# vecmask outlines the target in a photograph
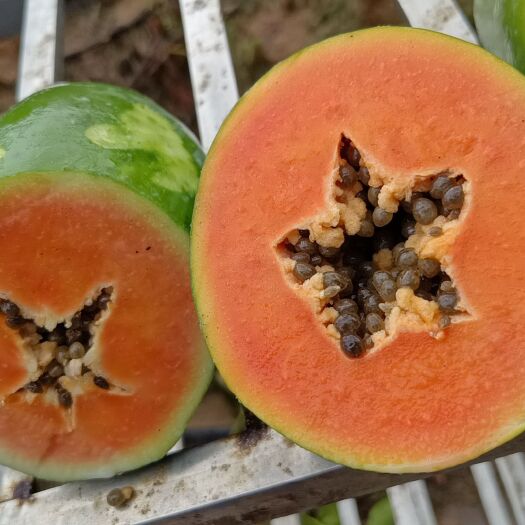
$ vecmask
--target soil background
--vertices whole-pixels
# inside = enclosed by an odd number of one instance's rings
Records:
[[[137,89],[155,100],[197,132],[195,115],[178,2],[174,0],[66,0],[64,35],[64,81],[101,81]],[[240,92],[244,92],[273,65],[299,49],[333,35],[366,27],[381,25],[407,25],[407,21],[395,0],[221,0],[226,25]],[[466,468],[454,474],[433,476],[428,484],[439,525],[486,525],[472,477]],[[225,429],[233,424],[237,410],[230,396],[215,385],[193,419],[191,426],[196,435],[207,427]],[[13,104],[17,72],[19,37],[0,38],[0,113]],[[359,507],[364,520],[372,504],[382,495],[372,495],[359,500]],[[472,0],[461,0],[466,15],[472,18]]]

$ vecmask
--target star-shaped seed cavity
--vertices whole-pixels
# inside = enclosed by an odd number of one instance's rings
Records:
[[[90,362],[89,355],[99,330],[109,314],[114,291],[110,285],[102,288],[87,301],[81,309],[50,330],[23,314],[20,306],[6,298],[0,298],[0,312],[3,316],[7,326],[16,331],[21,340],[21,345],[25,354],[30,380],[21,388],[13,392],[0,401],[4,403],[17,399],[32,401],[36,395],[55,402],[67,412],[73,408],[75,396],[80,394],[85,384],[91,384],[98,388],[120,394],[126,393],[126,389],[112,383],[110,379],[97,373]]]
[[[431,336],[439,338],[452,323],[466,321],[469,314],[454,282],[449,253],[465,215],[464,204],[468,196],[468,182],[463,174],[449,168],[424,177],[417,174],[406,183],[371,169],[352,140],[342,135],[338,148],[337,162],[333,172],[333,190],[325,210],[284,234],[277,242],[277,254],[292,287],[313,305],[319,320],[347,357],[360,357],[381,347],[400,330],[428,331]]]

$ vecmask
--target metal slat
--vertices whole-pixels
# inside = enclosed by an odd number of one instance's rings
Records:
[[[25,0],[23,17],[17,90],[17,100],[20,100],[39,90],[51,85],[57,80],[62,68],[62,0]]]
[[[522,452],[505,457],[496,459],[495,463],[501,478],[511,505],[515,520],[518,525],[525,525],[525,456]]]
[[[339,514],[340,525],[361,525],[361,522],[358,510],[357,503],[355,499],[348,499],[337,502],[338,515]]]
[[[238,99],[238,93],[229,46],[221,13],[219,0],[180,0],[179,4],[181,9],[187,53],[200,135],[200,141],[205,150],[209,148],[221,124]]]
[[[391,504],[396,524],[409,525],[437,525],[430,498],[426,485],[424,481],[419,480],[392,487],[387,490],[388,497]]]
[[[471,470],[479,493],[482,505],[490,525],[513,525],[506,502],[500,490],[493,464],[490,461],[471,466]]]
[[[293,514],[295,515],[291,515],[271,520],[271,525],[301,525],[301,521],[300,516],[299,514]]]
[[[423,28],[447,34],[475,44],[479,42],[476,34],[462,11],[458,6],[455,0],[398,0],[411,26],[419,28]]]
[[[116,518],[125,523],[214,524],[226,519],[233,525],[243,525],[293,513],[332,501],[359,496],[424,477],[425,474],[392,475],[349,469],[329,462],[295,445],[272,430],[262,429],[223,439],[203,446],[182,450],[153,465],[111,479],[72,483],[35,494],[34,503],[23,505],[10,501],[0,504],[0,525],[55,525],[59,516],[64,524],[89,525],[96,523],[110,523]],[[138,494],[131,507],[118,511],[108,506],[105,499],[109,490],[127,485],[133,486]],[[498,456],[525,450],[525,434],[477,460],[486,461]]]

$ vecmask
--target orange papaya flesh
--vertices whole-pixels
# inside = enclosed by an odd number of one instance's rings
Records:
[[[124,187],[103,178],[79,173],[29,173],[1,179],[0,184],[0,288],[3,297],[19,306],[24,316],[51,330],[56,323],[69,319],[95,296],[102,286],[111,286],[113,290],[110,304],[102,317],[94,322],[93,338],[84,359],[90,373],[61,378],[72,396],[71,407],[61,406],[52,387],[41,393],[28,392],[24,385],[41,374],[16,330],[4,323],[6,315],[0,314],[0,462],[48,479],[72,479],[109,476],[161,458],[182,433],[185,424],[206,388],[211,372],[208,356],[200,335],[190,292],[188,235],[157,207]],[[94,376],[105,378],[112,388],[100,388],[94,382]]]
[[[192,273],[194,293],[208,345],[224,380],[246,406],[260,418],[302,446],[332,460],[353,467],[390,472],[432,471],[464,462],[512,438],[525,428],[522,405],[525,401],[525,336],[520,328],[525,290],[520,284],[525,274],[522,165],[525,149],[525,81],[516,71],[477,47],[435,33],[403,28],[379,28],[337,37],[295,55],[272,70],[243,97],[221,129],[205,163],[193,220]],[[421,322],[421,311],[409,311],[359,359],[348,359],[321,317],[317,305],[291,277],[283,262],[283,248],[301,228],[341,228],[334,197],[341,136],[352,139],[370,172],[370,185],[389,188],[379,203],[389,207],[389,194],[401,201],[443,172],[464,178],[465,201],[459,217],[443,227],[446,234],[427,250],[453,280],[463,310],[444,330],[432,331],[438,317]]]

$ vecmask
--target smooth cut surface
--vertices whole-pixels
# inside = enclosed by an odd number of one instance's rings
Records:
[[[15,396],[5,397],[27,383],[18,334],[0,321],[0,398],[6,402],[0,405],[0,463],[49,479],[65,480],[107,476],[142,465],[162,457],[181,435],[187,421],[204,393],[211,378],[212,365],[199,332],[190,289],[187,235],[153,204],[111,181],[81,173],[47,174],[18,175],[0,180],[0,290],[24,309],[55,318],[70,316],[101,286],[113,286],[114,292],[109,314],[98,331],[98,337],[91,352],[95,353],[93,368],[115,385],[126,389],[127,394],[121,395],[92,386],[86,393],[73,397],[73,429],[67,427],[63,409],[48,402],[39,394],[31,404]]]
[[[251,411],[299,444],[327,458],[354,467],[393,472],[434,470],[463,462],[513,437],[525,427],[525,335],[522,329],[525,298],[525,230],[523,223],[525,138],[525,81],[517,72],[479,48],[435,33],[403,28],[379,28],[336,37],[300,53],[273,69],[243,98],[223,126],[205,164],[193,224],[192,265],[194,289],[202,324],[216,364],[228,385]],[[470,321],[448,327],[442,340],[435,340],[426,333],[401,333],[389,346],[362,359],[348,360],[318,321],[308,303],[289,287],[274,248],[282,236],[325,208],[341,133],[353,140],[371,170],[403,180],[448,169],[464,174],[471,187],[466,219],[450,254],[450,271],[472,315]]]

